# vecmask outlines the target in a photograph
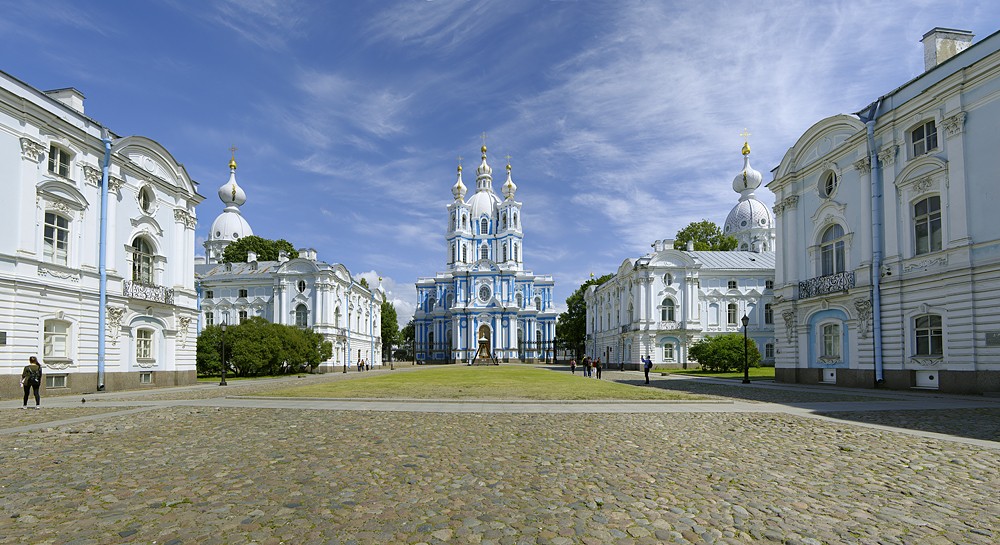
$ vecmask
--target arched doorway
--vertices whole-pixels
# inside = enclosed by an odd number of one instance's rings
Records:
[[[478,347],[477,356],[479,358],[491,359],[491,348],[490,343],[491,331],[489,325],[484,324],[479,327],[477,335],[476,334]]]

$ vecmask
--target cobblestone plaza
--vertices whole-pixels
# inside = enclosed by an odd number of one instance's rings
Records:
[[[358,401],[267,398],[268,390],[319,381],[348,380],[371,374],[332,374],[319,376],[165,389],[74,397],[44,397],[41,410],[19,410],[20,400],[1,400],[0,543],[95,544],[270,544],[409,543],[554,544],[588,543],[993,544],[1000,541],[1000,398],[835,389],[657,376],[652,386],[711,396],[700,402],[558,402]],[[605,371],[606,378],[639,386],[642,374]],[[375,373],[421,372],[415,368]]]

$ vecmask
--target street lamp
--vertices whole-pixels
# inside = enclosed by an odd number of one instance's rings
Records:
[[[222,364],[221,379],[220,386],[227,386],[226,377],[226,370],[225,347],[225,335],[227,328],[227,323],[223,322],[220,326],[222,333]]]
[[[747,327],[750,321],[748,316],[744,315],[741,320],[743,326],[744,338],[744,373],[743,384],[749,384],[750,382],[749,376],[748,355]]]

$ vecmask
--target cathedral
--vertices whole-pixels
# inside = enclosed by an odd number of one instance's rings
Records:
[[[737,239],[737,251],[695,251],[691,242],[683,249],[675,249],[672,239],[654,241],[652,253],[624,261],[611,279],[600,285],[590,285],[584,295],[587,307],[585,352],[611,365],[639,369],[641,357],[648,355],[656,365],[687,367],[690,346],[703,338],[720,334],[746,332],[748,338],[753,339],[765,364],[774,364],[775,354],[773,299],[775,258],[775,220],[767,206],[756,198],[755,192],[762,183],[762,175],[749,165],[750,146],[745,143],[742,151],[744,162],[742,171],[733,179],[732,188],[741,196],[724,223],[723,232]]]
[[[462,166],[458,166],[457,182],[452,186],[453,201],[447,206],[446,257],[447,269],[433,277],[419,278],[416,284],[417,306],[414,317],[416,360],[429,363],[530,362],[551,361],[554,357],[555,325],[557,314],[553,304],[553,278],[526,271],[523,264],[523,233],[521,221],[521,203],[515,200],[516,186],[511,177],[511,165],[507,164],[501,199],[493,190],[492,169],[487,161],[487,147],[481,147],[482,159],[476,173],[476,192],[466,201],[467,188],[462,179]]]

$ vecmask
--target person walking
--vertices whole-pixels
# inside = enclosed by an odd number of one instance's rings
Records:
[[[597,358],[594,363],[594,367],[596,371],[596,378],[600,380],[601,378],[601,373],[602,367],[600,358]]]
[[[642,359],[645,377],[645,384],[650,384],[649,379],[649,374],[652,367],[652,362],[648,355],[645,355]]]
[[[575,374],[576,363],[575,359],[571,359],[569,363],[570,365],[572,375],[573,374]]]
[[[39,392],[42,376],[42,371],[39,363],[35,355],[28,358],[30,363],[23,368],[20,383],[24,390],[23,403],[22,409],[27,409],[29,394],[33,388],[36,409],[40,409],[40,397]]]
[[[584,377],[590,377],[592,372],[592,360],[589,356],[585,356],[583,363],[584,367]]]

